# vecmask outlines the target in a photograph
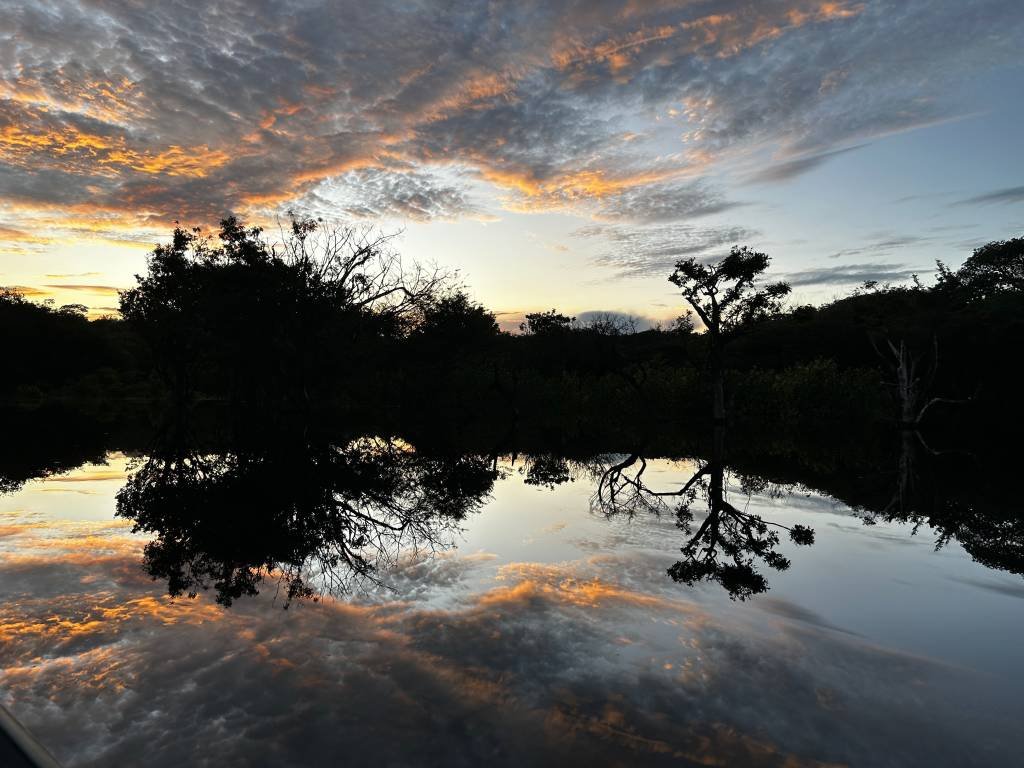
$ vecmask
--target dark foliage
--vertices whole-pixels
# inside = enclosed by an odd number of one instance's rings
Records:
[[[521,334],[500,333],[494,316],[440,272],[402,263],[387,237],[369,230],[333,229],[317,221],[295,219],[275,246],[258,230],[229,217],[214,237],[181,228],[151,255],[146,274],[121,297],[123,320],[88,321],[78,308],[40,306],[9,290],[0,296],[0,331],[8,362],[0,397],[21,402],[55,398],[216,400],[302,410],[314,405],[352,412],[389,410],[407,420],[426,410],[456,417],[524,419],[542,416],[557,430],[609,420],[697,425],[727,418],[733,426],[756,423],[779,432],[831,431],[852,423],[958,421],[1004,430],[1024,416],[1017,380],[1006,368],[1024,354],[1024,308],[1020,279],[1021,239],[981,247],[958,271],[941,267],[936,286],[870,286],[822,307],[799,306],[784,311],[785,284],[760,282],[770,260],[765,254],[738,247],[715,264],[681,260],[672,276],[691,310],[674,328],[640,331],[626,318],[609,316],[580,323],[555,309],[528,315]]]
[[[152,578],[166,581],[171,595],[195,594],[213,588],[218,602],[228,606],[239,597],[255,595],[268,577],[284,588],[285,604],[295,597],[315,597],[320,590],[342,591],[366,583],[380,583],[378,573],[395,563],[400,553],[444,546],[459,521],[479,507],[493,485],[494,471],[488,456],[430,456],[390,438],[321,436],[314,430],[274,426],[265,422],[230,441],[228,449],[211,452],[201,447],[185,422],[166,427],[145,461],[137,466],[117,496],[117,514],[133,522],[133,529],[155,535],[145,549],[145,566]]]

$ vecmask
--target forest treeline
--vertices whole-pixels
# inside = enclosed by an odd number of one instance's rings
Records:
[[[527,315],[519,334],[501,333],[493,312],[474,301],[450,274],[403,262],[388,237],[368,229],[327,227],[320,221],[296,218],[281,243],[271,244],[261,230],[229,217],[215,237],[181,227],[149,256],[146,273],[120,297],[121,318],[89,321],[83,307],[35,304],[14,290],[0,291],[0,340],[6,353],[0,399],[23,404],[58,399],[108,402],[217,400],[244,406],[398,412],[413,421],[423,415],[540,420],[555,430],[585,423],[704,423],[711,417],[778,430],[831,430],[838,424],[873,424],[938,419],[990,429],[1011,428],[1023,415],[1016,367],[1024,346],[1024,239],[994,242],[976,250],[958,270],[939,265],[934,285],[865,285],[846,297],[819,307],[787,303],[788,285],[765,282],[769,257],[739,247],[715,264],[684,260],[670,277],[680,290],[680,318],[669,327],[640,331],[627,319],[612,314],[583,324],[555,310]]]

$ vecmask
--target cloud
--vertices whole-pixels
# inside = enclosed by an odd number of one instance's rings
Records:
[[[11,285],[13,286],[3,286],[3,289],[15,292],[27,298],[45,297],[51,295],[50,292],[33,287],[27,286]]]
[[[40,240],[37,236],[25,231],[15,228],[0,226],[0,241],[31,242],[36,242]]]
[[[969,586],[987,590],[1002,595],[1020,599],[1024,599],[1024,586],[1016,581],[998,580],[991,578],[984,579],[976,578],[954,578],[954,580]]]
[[[386,218],[421,221],[438,219],[451,220],[466,216],[482,216],[480,209],[469,200],[465,185],[449,184],[431,174],[413,170],[397,171],[377,168],[350,171],[338,178],[322,183],[294,207],[298,210],[304,210],[317,215],[377,219]]]
[[[309,196],[345,214],[426,219],[479,215],[479,205],[445,170],[457,165],[500,203],[517,210],[565,209],[610,220],[661,222],[718,212],[736,204],[688,182],[732,158],[765,152],[779,161],[752,174],[757,181],[781,181],[816,166],[853,144],[964,114],[956,86],[998,66],[1016,62],[1024,21],[1014,0],[964,4],[955,0],[792,0],[623,3],[564,0],[497,5],[474,0],[459,0],[441,10],[388,0],[379,3],[327,2],[163,4],[66,2],[57,14],[37,2],[13,2],[0,41],[0,201],[18,208],[8,227],[22,231],[34,212],[103,218],[103,230],[161,229],[174,220],[208,224],[230,211],[265,217]]]
[[[848,633],[848,631],[834,625],[815,612],[789,601],[779,598],[766,597],[755,604],[758,608],[772,614],[825,629]]]
[[[115,296],[119,294],[122,289],[112,286],[81,284],[48,284],[44,287],[51,289],[73,291],[84,292],[102,295]]]
[[[675,555],[679,533],[664,517],[607,522],[615,548],[554,562],[509,561],[487,553],[406,556],[388,580],[397,590],[344,601],[296,602],[284,613],[270,589],[227,610],[208,599],[172,599],[141,570],[144,537],[132,534],[126,520],[58,520],[9,510],[0,519],[0,698],[69,768],[135,764],[142,754],[151,767],[198,764],[304,766],[339,760],[390,765],[733,765],[766,766],[876,765],[880,754],[892,765],[989,764],[1013,764],[1020,710],[1012,674],[1004,679],[886,648],[831,626],[825,617],[798,603],[775,598],[736,607],[718,590],[684,589],[664,576]],[[74,474],[102,480],[123,471],[124,457],[113,466],[93,466]],[[32,489],[11,506],[32,508]]]
[[[669,276],[676,261],[687,257],[714,258],[723,255],[732,246],[759,236],[757,231],[738,226],[696,227],[684,224],[672,224],[649,227],[630,228],[616,225],[597,224],[581,228],[574,233],[577,237],[599,240],[603,251],[593,260],[595,264],[615,270],[615,277]]]
[[[788,181],[816,169],[832,158],[862,148],[858,146],[824,152],[794,159],[768,166],[750,175],[748,181],[752,183],[771,183]]]
[[[854,248],[846,249],[830,254],[829,258],[834,259],[855,256],[881,256],[906,247],[932,242],[934,238],[930,237],[913,235],[902,235],[882,234],[864,245]]]
[[[655,184],[630,188],[601,201],[595,217],[601,220],[613,221],[624,220],[643,223],[682,220],[687,220],[722,212],[738,207],[743,204],[728,200],[720,189],[710,186],[706,181],[698,181],[682,184]]]
[[[922,270],[918,268],[911,268],[905,264],[883,263],[863,263],[824,268],[816,268],[786,273],[782,277],[794,287],[803,287],[827,285],[844,285],[859,284],[867,281],[888,282],[897,282],[908,279],[915,274],[920,274]]]
[[[126,765],[143,753],[153,767],[199,763],[309,765],[331,756],[373,755],[374,762],[461,765],[700,763],[763,766],[869,762],[882,752],[901,764],[929,764],[971,753],[980,738],[992,745],[989,757],[1011,759],[1014,745],[998,742],[1014,725],[1012,714],[978,706],[973,696],[954,696],[990,682],[913,656],[890,652],[806,620],[815,615],[800,606],[786,606],[770,629],[760,617],[714,613],[669,583],[658,563],[636,556],[607,556],[556,564],[514,562],[501,565],[482,584],[461,584],[464,568],[495,567],[488,559],[459,565],[452,557],[420,574],[444,588],[459,586],[440,604],[415,595],[412,600],[295,604],[285,616],[267,595],[224,609],[205,600],[170,600],[137,568],[141,541],[120,531],[96,529],[93,538],[58,558],[54,549],[2,560],[4,598],[0,606],[0,671],[6,702],[67,766]],[[907,743],[908,728],[921,737]]]
[[[1024,186],[1018,186],[996,190],[992,192],[958,201],[954,205],[975,205],[1002,204],[1024,202]]]

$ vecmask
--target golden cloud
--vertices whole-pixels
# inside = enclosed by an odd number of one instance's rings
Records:
[[[226,164],[230,158],[226,152],[199,145],[185,149],[174,144],[158,151],[131,149],[123,136],[106,136],[86,131],[71,124],[54,124],[38,111],[26,110],[22,117],[23,123],[9,123],[0,128],[0,159],[18,167],[35,168],[41,163],[54,164],[68,172],[86,175],[116,176],[125,171],[133,171],[150,175],[202,178],[212,169]]]

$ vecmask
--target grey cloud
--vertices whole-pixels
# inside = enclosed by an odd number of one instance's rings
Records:
[[[597,218],[610,221],[626,220],[640,222],[657,222],[690,219],[723,212],[740,206],[744,204],[728,200],[720,189],[702,181],[683,183],[658,184],[634,187],[602,200],[597,212]]]
[[[769,42],[749,47],[723,59],[681,56],[662,66],[636,73],[649,101],[658,105],[680,91],[696,106],[697,140],[710,149],[726,149],[738,143],[758,140],[773,142],[792,154],[821,153],[848,142],[916,126],[961,113],[965,109],[949,97],[951,83],[964,82],[973,72],[1012,62],[1024,22],[1014,2],[995,0],[979,5],[950,2],[876,2],[844,5],[860,11],[849,18],[786,29]],[[759,5],[784,17],[778,4]]]
[[[768,166],[752,174],[747,181],[754,183],[767,183],[787,181],[809,172],[819,167],[832,158],[855,150],[861,147],[849,147],[799,158]]]
[[[117,295],[122,289],[112,286],[89,284],[46,284],[45,288],[101,294],[110,295]]]
[[[295,208],[326,216],[337,215],[359,218],[392,218],[418,220],[453,219],[467,215],[480,215],[480,209],[470,201],[464,188],[444,183],[428,174],[417,171],[392,171],[375,167],[349,172],[311,192]]]
[[[793,287],[824,285],[851,285],[868,281],[889,282],[896,282],[908,279],[914,274],[920,274],[923,270],[911,268],[905,264],[881,263],[865,263],[861,264],[851,264],[826,268],[816,268],[787,273],[784,277]]]
[[[783,599],[767,597],[756,603],[757,607],[768,612],[782,617],[826,629],[851,634],[849,631],[836,626],[824,619],[821,615],[802,606]]]
[[[970,578],[956,578],[955,581],[1002,595],[1020,599],[1024,599],[1024,585],[1016,581],[990,579]]]
[[[864,245],[855,248],[845,249],[831,254],[829,258],[834,259],[855,256],[880,256],[905,247],[932,242],[935,238],[915,235],[882,235]]]
[[[988,193],[958,201],[955,205],[975,205],[998,204],[1024,202],[1024,186],[1013,187],[1001,189]]]
[[[112,0],[104,2],[24,3],[10,5],[0,37],[0,80],[7,91],[45,95],[46,114],[9,99],[3,103],[0,120],[35,131],[77,131],[101,138],[115,148],[15,148],[0,155],[0,198],[53,207],[72,205],[151,213],[155,221],[213,219],[229,211],[268,208],[300,199],[325,180],[376,167],[396,156],[419,165],[461,163],[536,207],[593,203],[580,174],[616,180],[641,170],[673,171],[693,162],[682,155],[644,156],[620,140],[625,119],[648,120],[682,104],[687,141],[677,149],[712,158],[733,148],[769,145],[787,160],[761,173],[765,180],[785,178],[822,162],[844,144],[960,114],[962,107],[950,94],[977,73],[1017,60],[1024,19],[1012,0],[984,0],[975,3],[880,0],[831,6],[850,13],[830,20],[818,2],[769,0],[752,6],[739,0],[630,4],[609,1],[497,4],[460,0],[442,8],[391,1],[378,3],[140,3]],[[734,204],[679,185],[639,183],[637,188],[599,199],[596,206],[605,218],[654,222],[724,210]],[[462,215],[458,195],[413,181],[371,183],[365,213],[396,209],[409,216]],[[174,148],[195,159],[203,173],[191,178],[171,173]],[[146,173],[141,162],[126,162],[122,150],[166,161]],[[438,193],[440,214],[419,195]]]
[[[577,237],[599,239],[605,247],[595,260],[598,265],[615,269],[618,277],[668,276],[677,260],[688,257],[711,258],[721,255],[717,252],[759,236],[757,231],[736,226],[707,227],[701,228],[683,224],[674,224],[642,228],[630,228],[614,225],[592,225],[579,229],[574,233]]]

